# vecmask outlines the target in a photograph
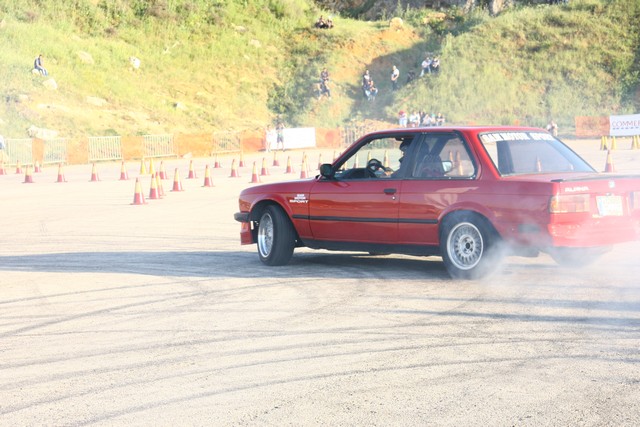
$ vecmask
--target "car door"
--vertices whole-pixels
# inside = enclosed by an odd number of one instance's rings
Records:
[[[391,244],[397,242],[398,234],[398,206],[401,181],[401,161],[403,154],[399,148],[407,135],[384,137],[378,136],[364,144],[334,166],[338,170],[335,179],[322,179],[315,183],[311,191],[309,205],[309,223],[314,239],[319,240],[339,242],[358,242]],[[366,175],[366,166],[370,159],[377,160],[383,163],[389,163],[388,172],[374,177]]]
[[[441,214],[447,207],[458,203],[465,194],[472,190],[477,168],[467,144],[459,134],[450,132],[440,132],[425,134],[415,148],[413,163],[403,182],[402,190],[399,196],[399,217],[398,238],[400,244],[435,245],[439,243],[439,225],[438,220]]]

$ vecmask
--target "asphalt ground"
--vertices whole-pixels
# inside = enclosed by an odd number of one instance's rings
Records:
[[[535,258],[509,257],[491,279],[475,282],[450,280],[439,257],[380,256],[297,249],[290,265],[274,268],[261,265],[254,246],[239,245],[239,225],[233,219],[239,191],[251,184],[253,161],[260,175],[263,157],[271,175],[260,177],[263,182],[300,178],[301,150],[279,154],[280,167],[272,167],[272,153],[247,155],[239,177],[231,179],[231,157],[221,158],[222,168],[215,170],[213,159],[193,159],[196,179],[188,179],[189,159],[165,159],[164,198],[149,201],[150,177],[139,173],[140,163],[127,163],[129,180],[120,181],[121,163],[96,164],[99,181],[91,182],[92,165],[65,166],[66,183],[57,183],[57,165],[32,174],[33,183],[23,183],[25,176],[10,169],[0,179],[0,425],[268,425],[601,426],[640,426],[640,291],[639,243],[620,245],[591,267],[580,270],[560,268],[546,254]],[[640,172],[640,153],[619,140],[612,161],[619,172]],[[596,141],[572,141],[571,145],[601,171],[607,156]],[[147,204],[133,205],[137,176]],[[204,187],[204,167],[209,164],[214,187]],[[171,191],[177,168],[184,191]],[[287,156],[291,156],[295,173],[284,174]],[[307,158],[315,164],[319,151],[308,151]],[[327,161],[334,153],[325,149],[323,156]]]

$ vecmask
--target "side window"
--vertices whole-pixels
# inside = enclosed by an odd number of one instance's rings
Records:
[[[445,179],[456,178],[465,179],[475,176],[475,166],[470,156],[465,143],[457,134],[428,134],[419,145],[415,157],[415,161],[411,177],[419,179]]]
[[[357,179],[391,179],[399,177],[400,170],[404,153],[414,135],[395,135],[393,136],[376,138],[369,141],[355,152],[350,155],[338,168],[339,169],[334,176],[338,179],[346,180]]]

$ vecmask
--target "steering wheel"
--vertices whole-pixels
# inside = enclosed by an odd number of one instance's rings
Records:
[[[382,163],[382,162],[377,159],[373,158],[367,162],[367,163],[366,167],[368,171],[374,173],[375,175],[375,172],[381,169],[386,172],[386,169]]]

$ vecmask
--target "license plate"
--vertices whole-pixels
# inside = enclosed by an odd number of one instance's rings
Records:
[[[598,210],[600,216],[623,216],[623,205],[621,196],[611,196],[597,196],[596,199]]]

